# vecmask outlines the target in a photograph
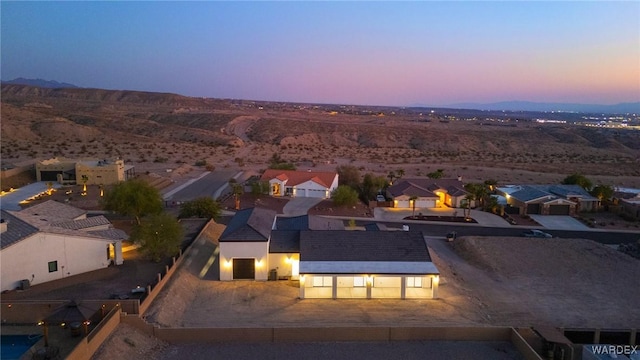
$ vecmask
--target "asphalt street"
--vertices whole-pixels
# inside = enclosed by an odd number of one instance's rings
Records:
[[[457,226],[454,224],[426,224],[410,223],[410,230],[421,231],[427,236],[439,236],[444,237],[449,231],[456,231],[459,236],[521,236],[526,229],[520,228],[512,228],[473,226],[466,224],[463,226]],[[605,231],[581,231],[559,230],[543,230],[559,238],[579,238],[592,240],[604,244],[616,244],[637,242],[640,238],[640,232],[633,233],[629,232]],[[385,222],[384,224],[391,228],[401,228],[403,223],[391,222]],[[361,225],[368,222],[362,221]]]
[[[237,171],[233,170],[227,171],[214,171],[190,185],[172,195],[170,200],[173,201],[180,202],[193,200],[200,197],[206,196],[215,197],[217,191],[222,187],[228,183],[230,179],[238,173]]]

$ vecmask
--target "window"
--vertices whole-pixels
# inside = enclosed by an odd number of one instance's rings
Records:
[[[365,277],[354,277],[354,287],[365,287]]]
[[[407,277],[406,280],[406,287],[410,287],[421,288],[422,286],[422,277]]]
[[[314,276],[313,279],[313,287],[331,287],[332,285],[332,277],[330,276]]]
[[[48,268],[50,273],[58,271],[58,266],[57,261],[50,261],[52,262],[48,262]]]

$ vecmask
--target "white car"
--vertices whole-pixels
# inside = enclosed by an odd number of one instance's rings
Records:
[[[382,202],[386,201],[386,199],[383,195],[379,194],[376,196],[376,200],[380,202]]]

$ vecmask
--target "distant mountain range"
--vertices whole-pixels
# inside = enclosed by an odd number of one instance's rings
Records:
[[[586,104],[564,103],[545,103],[522,101],[504,101],[506,102],[486,103],[460,103],[443,106],[438,106],[441,108],[447,108],[502,111],[525,111],[548,112],[569,112],[592,113],[624,114],[627,113],[640,113],[640,102],[621,103],[610,105]]]
[[[3,84],[13,84],[34,86],[38,87],[47,88],[80,88],[77,86],[72,84],[66,83],[61,83],[56,81],[52,81],[40,79],[35,79],[18,78],[8,81],[2,81]]]
[[[640,113],[640,102],[636,102],[622,103],[610,105],[588,104],[564,103],[547,103],[523,101],[503,101],[505,102],[485,103],[459,103],[448,105],[435,106],[420,104],[416,104],[409,106],[416,108],[436,108],[463,109],[487,111],[517,111],[540,112],[564,112],[587,113],[625,114],[628,113]],[[51,80],[20,78],[2,82],[2,84],[12,84],[34,86],[44,88],[58,89],[63,88],[81,88],[75,85]]]

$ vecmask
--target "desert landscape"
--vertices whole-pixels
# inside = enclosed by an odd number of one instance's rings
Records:
[[[213,168],[223,168],[258,171],[266,168],[274,153],[301,169],[334,170],[338,165],[351,164],[366,172],[385,175],[392,171],[402,171],[407,176],[422,176],[442,168],[447,177],[461,176],[467,181],[497,180],[501,183],[557,183],[569,174],[577,172],[587,175],[597,184],[640,187],[640,131],[586,127],[569,124],[539,124],[527,116],[510,113],[483,118],[454,117],[443,110],[425,113],[412,109],[262,102],[187,97],[171,94],[85,89],[51,89],[3,84],[2,89],[2,167],[27,165],[35,161],[55,157],[82,158],[123,158],[127,164],[135,165],[137,173],[151,173],[170,178]]]
[[[640,131],[586,127],[573,124],[540,124],[527,115],[492,114],[484,119],[408,109],[380,107],[355,107],[197,98],[168,94],[88,89],[51,89],[2,84],[2,168],[28,166],[38,160],[59,157],[84,159],[121,158],[149,183],[170,186],[196,178],[208,171],[258,175],[275,157],[300,169],[335,170],[338,165],[353,165],[362,172],[386,176],[391,172],[413,177],[424,177],[440,168],[447,177],[460,177],[469,182],[495,179],[499,184],[522,183],[558,183],[572,172],[584,174],[596,184],[640,188]],[[297,298],[298,286],[295,282],[220,282],[213,270],[203,278],[199,275],[219,236],[211,237],[180,268],[142,318],[158,327],[290,327],[305,324],[324,327],[340,327],[346,323],[367,326],[532,326],[630,328],[640,323],[640,314],[635,303],[640,266],[638,260],[603,245],[582,239],[536,239],[469,236],[448,244],[443,238],[426,237],[431,255],[442,276],[439,301],[413,300],[329,301]],[[200,344],[198,348],[165,343],[127,325],[121,325],[95,355],[98,360],[117,357],[164,358],[189,354],[199,358],[211,351],[237,351]],[[264,203],[281,210],[287,200],[254,198],[244,193],[243,204]],[[310,211],[324,216],[327,200]],[[304,347],[314,344],[268,351],[308,351]],[[222,206],[233,210],[233,199],[227,196]],[[26,179],[8,179],[3,182],[3,188]],[[85,208],[100,208],[96,197],[88,204]],[[370,210],[362,204],[356,213],[365,214]],[[354,216],[333,211],[332,215]],[[483,351],[498,351],[494,346]]]

